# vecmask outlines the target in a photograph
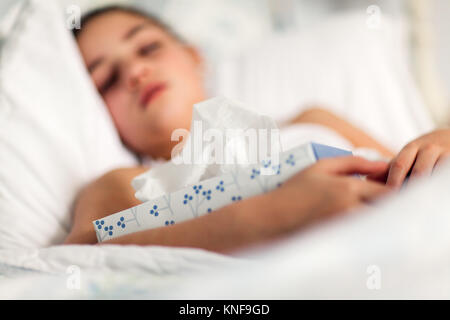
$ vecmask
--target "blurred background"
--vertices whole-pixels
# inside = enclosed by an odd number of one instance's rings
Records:
[[[450,82],[450,64],[448,60],[450,53],[450,0],[318,0],[314,1],[302,0],[149,0],[127,0],[117,1],[95,0],[61,0],[65,5],[78,4],[84,12],[93,7],[104,5],[112,2],[136,5],[160,17],[186,38],[203,48],[209,59],[218,60],[238,54],[255,44],[263,42],[265,38],[272,34],[307,30],[332,18],[348,12],[358,12],[366,15],[367,27],[374,27],[386,16],[406,24],[411,57],[411,68],[422,94],[424,101],[430,109],[433,117],[439,125],[448,123]],[[17,0],[1,0],[0,5],[0,19]]]

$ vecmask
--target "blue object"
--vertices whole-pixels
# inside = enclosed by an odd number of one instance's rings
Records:
[[[315,143],[311,143],[312,148],[314,153],[314,155],[317,161],[321,159],[328,158],[330,158],[342,156],[351,156],[353,152],[321,144]]]

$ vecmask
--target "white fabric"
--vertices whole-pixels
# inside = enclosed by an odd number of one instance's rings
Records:
[[[179,34],[184,39],[198,48],[208,63],[213,63],[242,51],[254,44],[264,40],[267,35],[271,33],[273,19],[270,6],[266,1],[254,0],[241,1],[237,0],[188,0],[167,0],[159,1],[137,0],[129,0],[132,4],[145,11],[157,16]]]
[[[57,1],[35,0],[29,2],[7,39],[1,53],[0,80],[0,248],[21,247],[41,247],[60,243],[70,230],[71,206],[76,194],[81,187],[104,172],[120,166],[130,166],[137,163],[133,156],[123,147],[107,111],[90,80],[69,30],[66,28],[64,12]]]
[[[302,124],[295,124],[280,128],[280,142],[283,150],[287,150],[299,145],[307,143],[312,141],[316,143],[327,145],[346,150],[353,150],[353,145],[346,139],[334,131],[326,127],[320,125],[314,124],[300,123]]]
[[[66,299],[74,299],[106,298],[127,298],[153,290],[159,294],[182,281],[189,275],[206,272],[219,268],[245,263],[245,260],[232,258],[198,249],[171,248],[154,246],[150,247],[128,246],[85,246],[57,246],[40,249],[0,249],[0,299],[23,298],[45,299],[49,298]],[[79,279],[79,290],[75,287]],[[135,285],[129,286],[130,280]],[[75,277],[79,278],[71,281]],[[142,286],[137,285],[141,282]]]
[[[355,148],[353,144],[335,131],[321,125],[305,123],[298,123],[280,128],[280,141],[282,150],[287,150],[302,144],[312,141],[322,144],[327,145],[346,150],[351,151],[353,155],[359,156],[374,161],[390,161],[386,157],[380,154],[377,150],[369,148]]]
[[[319,106],[329,109],[363,129],[384,144],[394,150],[398,150],[408,142],[420,135],[432,129],[434,125],[418,91],[410,70],[408,49],[409,41],[407,30],[401,20],[392,20],[387,16],[383,16],[383,22],[378,30],[367,27],[365,14],[345,13],[320,22],[317,26],[308,28],[301,32],[266,38],[261,45],[243,53],[240,57],[224,61],[216,66],[212,94],[225,96],[238,100],[262,113],[272,117],[279,123],[297,115],[303,110],[312,106]]]
[[[342,217],[308,230],[303,230],[295,235],[272,246],[262,247],[255,251],[242,251],[240,256],[258,262],[258,268],[234,268],[207,276],[199,275],[184,284],[184,290],[173,290],[163,298],[176,299],[180,298],[187,299],[450,299],[450,235],[448,231],[450,223],[450,204],[448,193],[450,186],[450,161],[446,165],[436,171],[434,177],[421,180],[411,184],[400,193],[387,198],[371,209],[356,211],[346,217]]]
[[[120,246],[60,246],[42,249],[0,250],[0,298],[59,298],[100,298],[203,299],[371,299],[450,298],[450,273],[448,269],[450,253],[450,234],[447,229],[450,224],[450,203],[448,195],[450,176],[450,162],[445,168],[426,181],[420,181],[378,204],[373,209],[357,211],[349,215],[310,229],[305,229],[284,240],[253,250],[240,252],[232,257],[228,257],[200,250],[179,248]],[[69,290],[68,283],[76,267],[81,280],[79,290]],[[378,275],[380,279],[379,284],[371,278]]]

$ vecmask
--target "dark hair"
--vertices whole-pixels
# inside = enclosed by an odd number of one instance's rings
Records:
[[[136,8],[130,6],[116,5],[108,5],[110,6],[105,6],[94,9],[88,12],[82,16],[80,21],[81,27],[80,29],[76,29],[76,28],[72,30],[73,34],[76,38],[80,35],[83,25],[87,23],[97,17],[107,13],[115,11],[119,11],[124,12],[143,17],[151,21],[151,23],[166,32],[171,36],[181,42],[185,41],[176,33],[170,27],[155,16],[147,12],[142,11]]]

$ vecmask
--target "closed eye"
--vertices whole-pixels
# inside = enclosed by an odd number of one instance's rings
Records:
[[[119,79],[119,73],[117,69],[114,69],[112,73],[108,76],[106,81],[105,81],[103,85],[100,86],[99,92],[103,95],[103,94],[107,93],[108,90],[116,84]]]
[[[152,53],[161,47],[161,43],[159,41],[155,41],[139,49],[139,54],[142,55],[148,55]]]

